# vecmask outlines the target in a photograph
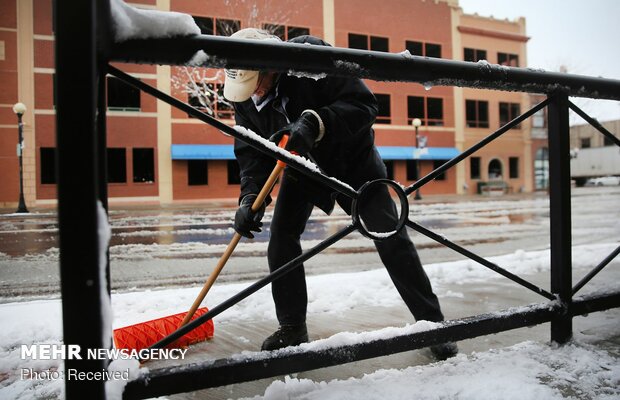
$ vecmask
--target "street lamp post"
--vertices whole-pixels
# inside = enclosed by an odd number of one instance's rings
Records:
[[[420,177],[420,167],[419,169],[420,156],[419,141],[418,130],[422,123],[419,118],[413,118],[412,123],[415,129],[415,144],[416,150],[414,154],[415,161],[416,175],[416,182]],[[414,200],[421,200],[420,189],[418,188],[415,193]]]
[[[16,213],[27,213],[29,212],[26,206],[24,197],[23,188],[23,160],[22,156],[23,150],[23,127],[22,116],[27,110],[26,106],[22,103],[17,103],[13,106],[13,110],[18,118],[18,138],[17,153],[19,161],[19,200],[18,207]]]

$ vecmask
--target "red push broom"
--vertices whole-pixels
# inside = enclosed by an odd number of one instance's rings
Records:
[[[192,320],[208,312],[208,307],[198,308],[204,299],[242,237],[239,233],[235,233],[222,256],[205,283],[201,291],[187,313],[181,313],[152,320],[114,330],[114,341],[117,349],[131,349],[140,350],[151,346]],[[165,347],[183,347],[213,338],[214,326],[213,321],[209,320]],[[267,196],[271,191],[286,164],[278,160],[272,172],[252,205],[252,211],[257,212]],[[279,143],[279,147],[284,148],[289,137],[284,135]]]

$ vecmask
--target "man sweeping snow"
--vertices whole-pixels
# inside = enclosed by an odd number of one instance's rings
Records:
[[[372,128],[378,109],[375,97],[361,80],[356,78],[328,77],[320,79],[293,76],[266,71],[226,70],[224,96],[234,104],[236,123],[278,143],[283,134],[290,134],[287,149],[312,159],[326,174],[358,188],[368,181],[387,177],[386,169],[374,144],[374,132]],[[351,214],[351,198],[336,195],[288,167],[283,176],[271,224],[268,257],[269,269],[273,271],[302,253],[300,238],[314,206],[330,214],[336,201],[347,213]],[[444,319],[438,300],[423,269],[416,250],[404,228],[398,234],[386,240],[375,242],[376,248],[398,291],[416,320],[440,321]],[[263,342],[262,350],[273,350],[309,341],[306,324],[307,293],[303,264],[272,283],[272,293],[280,328]],[[266,203],[256,212],[252,212],[251,206],[274,166],[274,160],[239,140],[235,140],[235,154],[240,166],[241,183],[240,206],[236,213],[234,226],[237,233],[253,239],[253,232],[260,232]],[[398,219],[396,207],[386,187],[380,185],[366,201],[364,220],[370,231],[383,232],[392,230]],[[267,32],[248,27],[230,36],[239,39],[280,40]],[[430,347],[436,358],[444,359],[457,353],[457,344],[448,343]],[[289,40],[294,43],[330,46],[320,39],[310,36],[302,36]]]

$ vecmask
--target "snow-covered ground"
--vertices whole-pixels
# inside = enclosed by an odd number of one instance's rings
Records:
[[[589,326],[585,317],[585,328],[577,331],[576,341],[557,349],[545,342],[529,341],[502,349],[464,354],[446,362],[414,366],[408,368],[380,370],[360,377],[322,382],[290,377],[274,381],[260,398],[273,399],[345,399],[456,398],[460,399],[533,398],[618,398],[620,394],[620,348],[618,341],[620,326],[619,313],[615,310],[598,314],[596,326]],[[2,360],[0,367],[0,399],[58,398],[62,396],[63,384],[62,380],[40,381],[19,378],[22,367],[40,371],[63,369],[61,361],[20,359],[20,344],[61,343],[61,307],[59,299],[0,304],[0,319],[4,322],[0,334],[0,352]],[[356,309],[370,306],[388,309],[402,303],[384,269],[363,272],[335,273],[309,277],[309,316],[329,314],[336,318]],[[114,326],[119,327],[170,314],[184,311],[196,294],[196,288],[123,293],[113,294]],[[467,283],[492,286],[503,279],[489,270],[470,261],[456,261],[428,265],[427,270],[442,302],[449,298],[465,298],[467,294],[455,292],[453,287]],[[242,324],[263,319],[274,320],[269,290],[264,289],[215,318],[215,325]],[[491,260],[525,277],[549,272],[549,252],[520,250]],[[578,246],[573,249],[575,271],[586,271],[612,251],[619,242]],[[216,285],[209,295],[208,302],[215,305],[246,287],[246,283]],[[617,281],[597,280],[594,288],[617,287]],[[617,271],[620,260],[607,267]],[[603,339],[608,347],[597,345]]]

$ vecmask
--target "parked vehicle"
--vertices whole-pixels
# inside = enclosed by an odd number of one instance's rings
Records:
[[[620,177],[616,176],[606,176],[604,177],[592,178],[587,180],[586,182],[586,186],[615,186],[620,185]]]
[[[620,147],[614,145],[594,148],[576,149],[571,152],[571,159],[570,163],[571,171],[571,178],[575,181],[577,186],[583,186],[590,183],[593,178],[605,178],[599,181],[594,181],[594,185],[612,185],[618,185],[616,180],[620,175]]]

